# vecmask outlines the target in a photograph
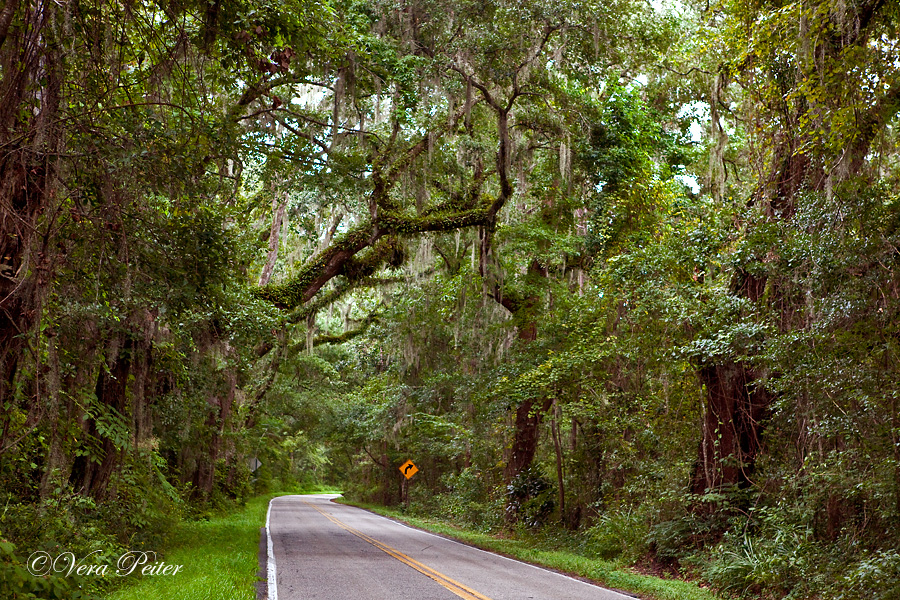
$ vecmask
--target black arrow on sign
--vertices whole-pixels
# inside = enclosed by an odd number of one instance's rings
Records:
[[[412,469],[414,465],[411,463],[404,468],[404,475],[405,475],[411,467]]]

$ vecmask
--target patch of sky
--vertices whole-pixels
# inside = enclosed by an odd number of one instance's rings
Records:
[[[700,101],[695,101],[682,106],[677,115],[678,119],[689,119],[689,125],[688,129],[691,141],[697,143],[703,139],[703,133],[708,125],[710,114],[708,103]]]
[[[700,191],[700,186],[696,176],[689,174],[679,174],[672,177],[676,180],[680,182],[686,186],[686,187],[690,188],[693,194],[698,194]]]

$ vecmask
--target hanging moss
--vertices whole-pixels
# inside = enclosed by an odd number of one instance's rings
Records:
[[[407,258],[406,247],[397,240],[397,243],[393,243],[391,247],[391,252],[387,259],[387,264],[391,267],[396,269],[403,265]]]
[[[343,281],[331,290],[306,304],[293,312],[288,319],[290,323],[297,323],[305,320],[310,315],[319,311],[341,298],[356,287],[347,281]]]
[[[324,335],[316,337],[314,342],[314,346],[326,344],[338,344],[343,343],[361,335],[366,332],[370,325],[378,319],[380,315],[372,313],[365,319],[359,327],[346,331],[339,335]]]

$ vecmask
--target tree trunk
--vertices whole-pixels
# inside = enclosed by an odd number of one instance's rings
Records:
[[[216,464],[222,453],[222,447],[223,439],[229,424],[236,391],[237,378],[232,370],[226,368],[224,390],[216,396],[212,397],[208,400],[210,410],[205,424],[210,437],[204,453],[199,459],[196,471],[192,480],[195,498],[209,499],[213,491],[215,483]]]
[[[893,409],[893,414],[891,420],[892,429],[891,430],[891,439],[893,446],[895,490],[894,488],[895,502],[895,518],[900,522],[900,417],[898,417],[896,398],[892,401]]]
[[[25,347],[25,338],[37,321],[49,285],[53,259],[49,247],[50,236],[40,230],[40,217],[52,213],[55,196],[56,156],[62,148],[59,121],[62,61],[50,27],[56,23],[57,5],[53,3],[34,5],[9,2],[0,12],[0,144],[4,148],[0,161],[0,402],[9,401],[20,357]],[[10,433],[5,423],[4,432]],[[14,19],[17,12],[21,19]]]
[[[46,379],[49,411],[46,419],[50,427],[49,444],[39,491],[41,499],[46,499],[49,495],[54,483],[59,482],[59,473],[64,463],[63,448],[63,441],[60,429],[60,401],[61,377],[58,350],[58,339],[54,337],[49,340],[47,365],[48,371]]]
[[[700,369],[700,377],[706,389],[706,406],[699,452],[699,459],[695,467],[691,484],[691,493],[700,494],[730,486],[746,487],[749,483],[755,460],[761,447],[762,422],[767,414],[771,398],[759,382],[756,374],[742,363],[728,362],[723,364],[709,365]]]
[[[268,240],[268,250],[267,259],[259,279],[258,285],[263,286],[267,285],[272,276],[277,259],[280,236],[281,232],[288,199],[286,192],[280,201],[277,199],[273,199],[273,217]]]
[[[553,415],[551,423],[551,434],[553,439],[556,461],[556,467],[558,486],[559,510],[560,521],[563,523],[567,522],[563,465],[563,457],[561,447],[559,424],[559,418],[560,414],[558,402],[554,399],[553,404]]]
[[[70,479],[77,491],[100,500],[106,499],[112,474],[119,464],[123,447],[128,441],[114,437],[120,428],[126,427],[129,423],[126,417],[128,411],[127,400],[127,390],[133,350],[133,341],[125,334],[110,343],[110,363],[108,370],[102,369],[98,376],[95,391],[96,400],[95,411],[87,422],[86,439],[96,439],[99,445],[90,451],[88,455],[76,457]]]
[[[549,409],[550,401],[546,398],[538,409],[534,400],[527,400],[520,404],[516,409],[514,424],[514,437],[505,469],[505,478],[507,482],[511,481],[521,472],[530,466],[535,456],[539,438],[539,431],[543,414]]]

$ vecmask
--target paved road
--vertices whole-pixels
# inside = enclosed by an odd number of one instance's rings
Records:
[[[626,600],[630,597],[543,569],[486,552],[406,526],[363,510],[330,502],[334,495],[281,496],[272,501],[267,522],[270,548],[269,577],[269,600],[467,600]]]

